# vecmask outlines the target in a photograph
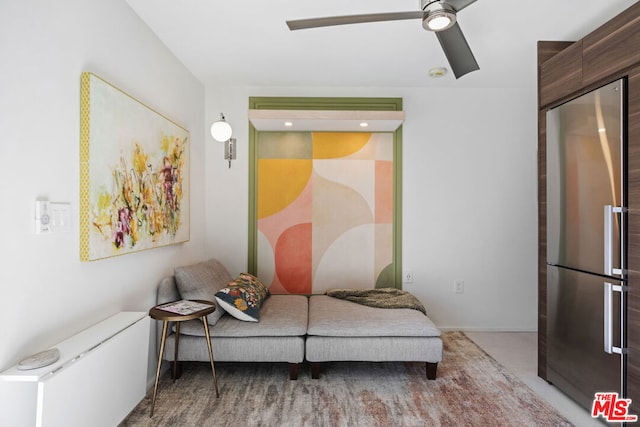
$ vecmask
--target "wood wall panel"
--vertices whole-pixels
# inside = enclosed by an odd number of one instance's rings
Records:
[[[627,310],[627,347],[628,351],[627,366],[627,397],[632,399],[631,409],[631,413],[636,414],[640,414],[640,365],[638,356],[640,353],[640,339],[638,339],[640,332],[640,324],[638,320],[640,317],[640,301],[638,287],[640,280],[640,272],[636,271],[628,271],[628,281],[629,285],[628,289]],[[636,224],[640,223],[640,216],[635,215],[636,218],[632,219]],[[637,250],[637,241],[636,248],[629,248],[630,251]]]
[[[628,102],[628,166],[628,206],[631,214],[640,216],[640,68],[636,68],[629,73],[627,82]],[[640,272],[640,258],[633,263],[634,269]],[[628,263],[631,269],[632,264]],[[640,254],[633,254],[639,256]],[[640,231],[640,228],[636,230]]]
[[[640,300],[637,289],[640,282],[640,272],[631,271],[628,275],[629,283],[636,283],[632,291],[632,285],[629,285],[629,290],[627,304],[628,327],[627,332],[628,339],[627,342],[628,355],[627,364],[627,391],[626,396],[632,400],[630,413],[635,414],[640,414],[640,366],[637,355],[640,354],[640,340],[637,339],[639,327],[637,319],[640,319]]]
[[[579,41],[570,45],[540,65],[539,70],[539,82],[540,80],[539,101],[541,106],[547,105],[560,98],[576,92],[582,88],[582,43]]]
[[[627,318],[627,342],[628,350],[627,373],[627,397],[632,399],[631,409],[633,414],[640,414],[640,68],[636,68],[629,73],[628,78],[628,151],[627,163],[628,183],[628,199],[627,203],[629,210],[627,217],[628,233],[627,245],[628,249],[627,268],[629,272],[628,281]]]
[[[537,41],[537,62],[539,67],[547,61],[566,48],[572,45],[575,41]]]
[[[547,290],[546,283],[547,269],[546,260],[547,256],[546,233],[546,163],[546,116],[540,113],[539,118],[538,165],[538,221],[539,225],[538,230],[539,235],[538,254],[538,286],[539,290],[538,303],[538,376],[546,380],[547,378],[547,360],[546,356],[547,342],[546,336],[547,324]]]
[[[640,1],[621,14],[583,38],[583,81],[586,86],[600,81],[621,70],[631,68],[640,61]]]

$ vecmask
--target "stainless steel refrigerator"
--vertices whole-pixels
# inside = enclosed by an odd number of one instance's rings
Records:
[[[625,331],[626,311],[625,237],[626,199],[626,110],[625,82],[623,78],[550,110],[547,114],[547,335],[547,380],[590,411],[596,392],[616,392],[625,397],[626,343]]]

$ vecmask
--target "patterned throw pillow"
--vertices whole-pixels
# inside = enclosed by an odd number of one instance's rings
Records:
[[[233,281],[228,283],[227,287],[220,290],[215,295],[218,305],[231,315],[239,320],[259,322],[259,312],[261,304],[270,294],[268,289],[255,277],[247,273],[242,273]]]

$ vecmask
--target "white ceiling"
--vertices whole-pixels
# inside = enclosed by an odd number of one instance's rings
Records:
[[[384,86],[484,88],[491,87],[531,87],[536,77],[536,43],[540,40],[577,40],[636,2],[627,0],[478,0],[459,13],[458,21],[481,69],[456,80],[451,73],[444,77],[433,79],[428,76],[428,69],[440,66],[449,67],[435,35],[422,29],[420,20],[373,23],[290,31],[285,20],[339,15],[419,10],[419,0],[190,0],[125,0],[197,78],[206,85],[279,86]]]

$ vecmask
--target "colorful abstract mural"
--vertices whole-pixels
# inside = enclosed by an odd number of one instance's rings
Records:
[[[366,288],[388,285],[386,279],[393,262],[393,133],[295,132],[260,132],[257,141],[257,274],[273,293],[321,293],[335,287]]]

